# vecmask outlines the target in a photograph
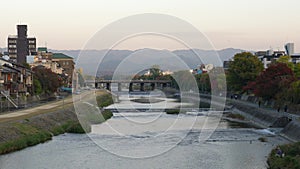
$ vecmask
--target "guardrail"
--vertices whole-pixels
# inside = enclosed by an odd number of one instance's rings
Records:
[[[16,108],[18,108],[17,102],[16,104],[11,97],[3,91],[1,91],[1,94],[6,97],[7,100]]]

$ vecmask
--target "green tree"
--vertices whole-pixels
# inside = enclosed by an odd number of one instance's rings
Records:
[[[34,90],[34,94],[38,95],[42,93],[43,89],[42,91],[42,87],[40,81],[38,79],[34,78],[33,81]]]
[[[300,77],[300,63],[298,63],[294,65],[294,70],[293,70],[296,77],[297,78],[299,79]]]
[[[244,53],[239,53],[234,56],[234,61],[233,61],[229,64],[229,68],[227,74],[227,79],[230,91],[231,90],[238,91],[242,91],[243,87],[247,85],[249,82],[254,81],[259,74],[263,69],[263,65],[259,59],[251,53],[249,52],[242,52]]]
[[[195,75],[195,77],[197,81],[198,87],[200,92],[204,93],[206,92],[210,92],[211,90],[211,86],[209,74],[205,73],[206,74],[199,74]]]
[[[198,90],[198,87],[196,83],[197,83],[195,77],[192,75],[190,71],[186,70],[184,70],[180,71],[174,72],[172,76],[176,84],[177,88],[181,90],[181,91]]]
[[[160,69],[159,65],[153,65],[150,69],[150,77],[151,79],[156,80],[163,75],[162,74],[162,73]]]
[[[290,102],[294,104],[300,104],[300,80],[296,81],[291,84],[289,89],[287,93],[286,94],[286,99],[289,99]]]
[[[278,58],[277,62],[282,63],[288,64],[286,65],[292,70],[294,70],[294,64],[290,61],[292,60],[291,56],[282,56]]]

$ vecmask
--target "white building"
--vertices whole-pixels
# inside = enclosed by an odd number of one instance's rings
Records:
[[[294,55],[294,43],[288,43],[285,45],[285,49],[288,56],[290,56]]]

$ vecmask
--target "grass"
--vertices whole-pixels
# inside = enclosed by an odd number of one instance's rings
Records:
[[[37,144],[42,143],[48,140],[51,140],[52,136],[52,135],[50,132],[42,130],[36,129],[38,128],[33,127],[28,124],[22,123],[14,123],[12,125],[16,131],[16,132],[20,133],[20,136],[16,139],[2,143],[0,145],[0,154],[3,154],[19,150],[25,148],[29,146],[32,146]]]
[[[180,109],[168,109],[170,110],[166,110],[166,114],[179,114],[180,113]]]
[[[131,101],[139,103],[144,103],[148,104],[152,103],[156,103],[164,101],[165,100],[153,98],[140,98],[138,99],[132,99]]]
[[[90,123],[91,124],[99,124],[105,121],[113,116],[113,113],[112,112],[108,110],[105,110],[100,113],[102,114],[96,113],[86,113],[84,116],[84,120]]]
[[[257,139],[260,141],[263,142],[268,142],[268,139],[265,137],[261,137]]]
[[[37,110],[25,116],[20,116],[13,118],[1,119],[0,123],[7,122],[4,124],[8,126],[12,129],[10,131],[6,131],[8,136],[0,142],[0,154],[4,154],[23,149],[29,146],[31,146],[51,140],[53,136],[65,133],[85,133],[90,132],[91,128],[90,124],[98,124],[103,122],[113,116],[112,112],[107,110],[102,112],[101,115],[93,113],[95,111],[91,110],[85,117],[89,123],[81,123],[77,120],[71,120],[64,121],[54,124],[54,126],[47,126],[50,128],[44,129],[38,127],[31,123],[31,117],[33,117],[41,114],[45,114],[57,111],[62,109],[62,105],[58,104],[58,106],[50,109],[41,111],[37,108],[34,108]],[[97,100],[99,107],[105,107],[113,103],[113,97],[108,93],[102,93],[98,92],[99,96],[97,96]],[[64,108],[71,108],[73,105],[71,100],[65,103]],[[10,136],[9,132],[14,133],[14,137]]]
[[[106,107],[114,103],[112,96],[113,97],[112,95],[108,93],[103,93],[105,94],[101,94],[101,95],[96,97],[96,99],[97,103],[100,108]]]
[[[276,156],[276,149],[273,149],[268,158],[269,169],[300,169],[300,142],[296,143],[279,146],[282,151],[284,152],[285,156],[281,158]]]
[[[36,145],[40,143],[43,143],[47,141],[52,139],[52,136],[56,136],[60,134],[66,133],[81,133],[79,134],[85,133],[85,131],[79,122],[70,120],[66,122],[61,125],[53,127],[53,128],[48,131],[36,128],[27,123],[13,123],[12,125],[14,128],[14,132],[18,132],[20,136],[16,139],[0,143],[0,154],[4,154],[23,149],[27,147]]]
[[[245,117],[239,114],[230,113],[226,115],[226,117],[234,119],[245,120]]]
[[[70,120],[59,126],[57,126],[51,129],[50,132],[55,136],[68,132],[66,133],[74,133],[81,134],[86,133],[85,131],[79,122],[72,121]]]

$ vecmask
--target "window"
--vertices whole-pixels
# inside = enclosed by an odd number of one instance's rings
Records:
[[[9,40],[9,43],[16,43],[16,40]]]
[[[17,51],[15,50],[9,50],[9,53],[17,53]]]

